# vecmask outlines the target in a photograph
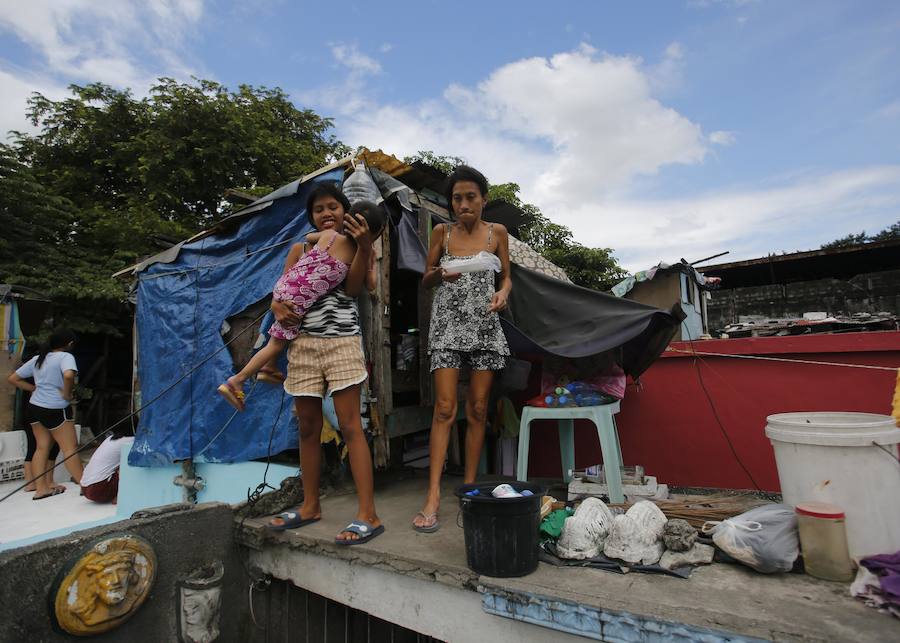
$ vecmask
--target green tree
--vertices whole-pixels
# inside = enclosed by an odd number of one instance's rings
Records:
[[[887,228],[874,235],[869,239],[872,241],[886,241],[900,238],[900,220]]]
[[[457,166],[466,164],[465,160],[459,157],[444,155],[438,155],[431,151],[425,150],[421,150],[413,155],[404,157],[404,163],[411,164],[415,162],[421,162],[431,166],[448,176]]]
[[[2,149],[0,187],[4,230],[0,268],[4,280],[37,288],[53,296],[66,321],[78,330],[114,332],[122,323],[127,283],[110,278],[113,273],[158,250],[157,237],[183,238],[213,224],[230,210],[224,196],[229,187],[257,194],[291,181],[346,153],[349,149],[330,135],[331,120],[294,106],[282,90],[241,86],[234,92],[214,82],[198,80],[183,84],[163,77],[143,99],[102,84],[70,87],[71,96],[55,102],[37,93],[30,98],[28,114],[38,133],[14,132],[14,145]]]
[[[828,249],[848,247],[870,242],[885,241],[900,238],[900,221],[899,221],[873,235],[869,235],[864,231],[857,233],[852,233],[833,241],[822,245],[820,249]]]
[[[519,184],[511,183],[489,185],[488,200],[502,200],[520,209],[523,214],[519,230],[520,239],[553,263],[563,268],[571,280],[576,284],[597,290],[607,290],[627,275],[618,264],[611,248],[589,248],[576,242],[569,228],[551,221],[533,204],[521,201]],[[438,155],[430,151],[419,151],[415,155],[404,158],[404,162],[409,163],[417,161],[423,162],[447,174],[465,161],[459,157]]]
[[[35,135],[16,133],[16,146],[22,159],[33,168],[38,178],[83,207],[152,212],[152,217],[176,223],[184,229],[193,230],[213,223],[223,212],[223,195],[227,189],[254,190],[277,187],[313,170],[349,149],[329,135],[331,120],[295,107],[281,89],[256,88],[242,84],[235,93],[215,82],[200,80],[185,84],[163,77],[146,98],[137,101],[130,93],[99,84],[71,87],[72,97],[55,102],[37,93],[30,99],[29,117],[41,131]]]

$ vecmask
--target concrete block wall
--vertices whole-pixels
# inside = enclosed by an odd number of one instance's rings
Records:
[[[175,505],[149,510],[145,517],[109,524],[0,553],[0,643],[19,643],[26,641],[74,641],[75,637],[53,629],[48,598],[57,575],[67,561],[95,541],[112,534],[125,533],[140,536],[153,546],[158,560],[157,576],[149,597],[129,621],[108,633],[90,638],[93,642],[120,641],[155,643],[178,640],[178,582],[197,569],[218,561],[223,562],[225,569],[219,642],[249,640],[251,627],[247,599],[249,583],[232,536],[233,513],[229,504],[211,503],[203,505]],[[4,515],[4,520],[15,518]]]
[[[773,318],[799,318],[806,312],[823,311],[831,315],[848,315],[861,312],[875,313],[885,311],[900,315],[900,270],[857,275],[848,281],[824,279],[799,282],[728,289],[726,281],[722,289],[712,292],[712,297],[708,304],[708,319],[710,329],[720,329],[728,324],[737,322],[741,316],[758,315]]]

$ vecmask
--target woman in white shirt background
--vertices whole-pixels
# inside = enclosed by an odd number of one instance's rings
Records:
[[[81,479],[82,495],[93,502],[116,504],[119,481],[119,468],[123,449],[129,450],[135,439],[129,428],[123,426],[114,428],[111,435],[104,440],[94,452],[85,468]]]
[[[74,481],[80,485],[82,474],[82,465],[78,456],[69,458],[77,450],[77,439],[71,402],[73,398],[77,367],[74,356],[70,352],[75,343],[75,334],[69,329],[57,329],[39,353],[24,364],[8,377],[8,381],[18,388],[31,393],[28,411],[31,419],[31,425],[37,445],[32,461],[33,474],[37,477],[35,481],[36,490],[33,499],[38,500],[64,492],[66,487],[51,487],[46,479],[51,476],[40,476],[47,468],[49,453],[53,442],[57,443],[67,459],[64,463]],[[27,382],[28,378],[33,378],[34,384]]]

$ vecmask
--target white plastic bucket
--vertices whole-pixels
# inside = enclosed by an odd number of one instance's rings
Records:
[[[773,446],[784,503],[793,506],[803,502],[816,501],[832,503],[842,508],[846,515],[847,540],[851,556],[857,559],[870,555],[892,553],[900,550],[900,463],[897,458],[897,444],[900,440],[900,432],[891,416],[863,413],[837,412],[807,412],[770,415],[767,419],[766,434]]]

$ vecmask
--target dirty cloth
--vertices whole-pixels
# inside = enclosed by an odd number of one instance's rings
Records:
[[[900,605],[888,599],[882,591],[879,578],[865,567],[860,565],[856,577],[850,587],[849,591],[850,595],[861,600],[868,606],[876,609],[882,612],[889,613],[900,619]]]
[[[492,425],[502,439],[517,438],[520,428],[520,419],[512,402],[508,397],[504,396],[499,399],[497,403],[497,411],[494,421]]]
[[[885,554],[869,557],[861,560],[860,565],[866,568],[878,577],[882,593],[886,599],[900,607],[900,551],[890,554]]]
[[[564,508],[553,511],[544,518],[539,526],[539,530],[542,537],[555,541],[559,539],[564,524],[567,518],[573,515],[574,511],[570,507]]]

